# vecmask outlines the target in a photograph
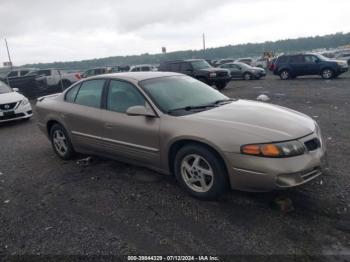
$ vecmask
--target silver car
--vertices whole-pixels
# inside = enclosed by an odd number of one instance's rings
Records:
[[[309,117],[293,110],[265,103],[243,100],[231,99],[207,85],[190,77],[175,73],[151,72],[143,73],[123,73],[106,75],[85,79],[75,84],[63,93],[38,99],[36,108],[38,115],[40,128],[49,138],[56,153],[63,159],[71,159],[75,152],[104,156],[130,163],[147,167],[168,175],[174,174],[182,187],[193,196],[203,199],[212,199],[217,197],[228,188],[250,191],[268,191],[301,185],[321,175],[323,168],[322,161],[325,155],[325,147],[318,124]]]

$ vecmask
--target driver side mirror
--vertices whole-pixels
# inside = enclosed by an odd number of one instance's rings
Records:
[[[15,92],[19,92],[19,89],[17,88],[13,88],[11,89]]]
[[[152,117],[156,117],[156,116],[152,109],[149,109],[144,106],[131,106],[133,107],[129,107],[126,112],[128,116],[141,116]]]

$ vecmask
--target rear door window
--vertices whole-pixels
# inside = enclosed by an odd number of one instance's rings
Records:
[[[304,63],[304,56],[300,55],[294,55],[296,56],[291,56],[289,62],[292,64],[297,64]]]
[[[83,82],[75,99],[75,103],[78,104],[90,107],[99,108],[101,107],[101,102],[102,92],[105,81],[106,80],[100,79],[96,79],[98,80],[91,80]]]

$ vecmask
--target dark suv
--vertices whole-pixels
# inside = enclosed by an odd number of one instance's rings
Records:
[[[193,59],[191,60],[185,60],[167,61],[160,64],[158,71],[171,72],[176,72],[188,75],[193,77],[209,85],[214,85],[220,90],[226,87],[227,83],[229,82],[231,78],[229,70],[215,68],[202,59]]]
[[[274,65],[274,74],[279,75],[282,80],[288,80],[286,79],[296,78],[297,76],[314,75],[319,75],[326,79],[331,79],[340,75],[348,70],[348,66],[346,62],[343,61],[331,60],[321,55],[309,53],[310,54],[305,54],[283,55],[278,57]]]

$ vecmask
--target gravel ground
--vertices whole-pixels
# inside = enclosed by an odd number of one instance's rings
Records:
[[[76,161],[64,161],[55,156],[46,137],[37,129],[35,117],[29,121],[0,125],[0,255],[98,255],[163,254],[262,255],[350,255],[350,174],[350,120],[350,73],[335,80],[325,81],[319,78],[300,78],[289,81],[282,81],[270,75],[264,80],[247,81],[232,81],[224,93],[231,97],[255,100],[259,94],[265,94],[272,99],[268,102],[292,108],[312,116],[319,122],[328,146],[329,171],[323,176],[306,185],[292,190],[267,193],[247,193],[235,191],[229,192],[218,201],[204,202],[191,198],[180,189],[173,177],[163,176],[155,172],[110,160],[94,158],[88,166],[77,165]],[[293,201],[294,211],[288,213],[280,211],[273,204],[275,197],[284,197]],[[322,257],[326,262],[337,257],[333,257]]]

